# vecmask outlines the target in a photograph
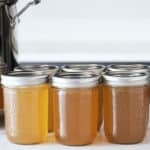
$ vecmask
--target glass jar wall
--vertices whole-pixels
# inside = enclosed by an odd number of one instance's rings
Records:
[[[2,76],[2,81],[4,92],[4,97],[5,119],[5,123],[6,131],[8,139],[14,143],[21,144],[34,144],[43,142],[46,140],[48,132],[48,86],[49,88],[47,81],[48,78],[45,76],[36,75],[32,73],[19,72],[17,73],[10,73],[7,75]]]
[[[64,72],[77,73],[81,72],[79,73],[91,72],[97,75],[102,75],[103,71],[105,70],[105,66],[100,64],[71,64],[69,65],[65,65],[61,67],[61,70]],[[102,124],[103,120],[103,107],[102,92],[102,85],[100,82],[99,88],[99,92],[100,92],[99,96],[98,105],[98,115],[97,126],[98,130],[99,130]]]
[[[149,90],[148,86],[149,82],[148,79],[148,75],[144,73],[128,73],[106,72],[104,75],[103,99],[104,101],[104,126],[105,134],[107,138],[110,142],[124,144],[132,144],[141,142],[144,138],[146,133],[148,121],[149,107]]]
[[[54,110],[54,130],[56,138],[58,142],[67,145],[84,145],[92,143],[95,138],[97,134],[97,121],[98,111],[99,89],[99,76],[92,74],[70,73],[57,73],[52,79],[53,92]]]
[[[44,64],[46,65],[42,64],[44,65],[25,65],[19,66],[15,68],[15,71],[33,71],[39,74],[45,74],[49,76],[49,79],[51,79],[51,78],[59,69],[59,67],[55,65],[48,65]],[[51,132],[53,131],[53,107],[52,92],[51,94],[52,90],[51,85],[49,87],[49,94],[48,109],[48,131]]]

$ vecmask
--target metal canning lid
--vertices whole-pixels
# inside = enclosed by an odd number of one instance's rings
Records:
[[[25,66],[21,65],[23,66],[19,66],[14,69],[14,71],[34,71],[40,74],[44,74],[51,75],[55,74],[59,69],[59,67],[55,65],[23,65]]]
[[[93,87],[99,84],[99,82],[100,76],[95,74],[84,72],[86,73],[70,73],[64,72],[60,72],[56,74],[52,77],[52,78],[51,82],[52,86],[60,88],[73,88],[88,87]]]
[[[33,72],[21,71],[17,71],[19,72],[13,72],[6,74],[8,75],[3,75],[1,76],[2,80],[2,85],[7,86],[5,87],[10,87],[25,86],[37,85],[41,84],[48,83],[48,76],[46,75],[39,75]]]
[[[144,73],[133,73],[133,72],[131,73],[127,72],[129,73],[125,72],[127,73],[123,72],[125,73],[121,72],[113,72],[107,71],[109,72],[105,72],[103,75],[104,81],[105,84],[113,86],[133,86],[148,85],[149,83],[149,76],[148,74],[143,72]]]
[[[65,65],[61,67],[61,70],[65,72],[83,72],[87,71],[92,72],[98,74],[100,74],[104,71],[105,67],[104,65],[98,64],[73,64],[69,65]]]
[[[139,64],[112,64],[108,66],[107,67],[108,72],[109,71],[113,71],[126,72],[130,71],[131,72],[148,72],[148,66],[147,65]]]

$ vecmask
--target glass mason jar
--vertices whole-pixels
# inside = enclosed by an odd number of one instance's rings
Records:
[[[76,73],[80,72],[84,73],[85,72],[90,72],[94,73],[98,75],[102,75],[102,72],[105,70],[105,66],[100,64],[72,64],[68,65],[65,65],[61,67],[61,70],[64,72],[70,72],[75,73],[76,71]],[[98,110],[98,123],[97,121],[98,125],[98,130],[99,130],[102,124],[103,120],[103,111],[102,107],[103,109],[102,105],[103,107],[102,92],[102,82],[99,86],[100,94],[99,93]]]
[[[148,87],[149,83],[148,74],[144,73],[128,73],[110,72],[106,72],[104,75],[103,97],[104,103],[104,126],[105,134],[107,138],[110,142],[122,144],[132,144],[141,142],[144,138],[146,133],[148,121],[149,111],[149,89]]]
[[[86,145],[92,143],[95,138],[97,134],[97,122],[99,94],[99,78],[101,77],[94,74],[72,73],[57,73],[56,75],[52,77],[52,88],[53,92],[54,110],[54,130],[57,141],[62,144],[67,145],[72,145],[76,146],[81,145]]]
[[[0,59],[0,76],[3,75],[1,74],[6,74],[7,72],[7,65]],[[3,92],[1,83],[0,84],[0,111],[3,111],[3,106],[4,108],[3,103]],[[1,77],[0,77],[0,81],[1,81]]]
[[[37,73],[41,74],[45,74],[49,76],[49,81],[53,75],[59,70],[59,67],[55,65],[49,65],[45,64],[41,65],[36,65],[36,64],[34,65],[25,65],[19,66],[15,68],[15,71],[23,71],[21,70],[28,71],[35,71]],[[51,90],[51,86],[50,84],[49,90],[49,94],[48,109],[48,131],[51,132],[53,131],[53,103]]]
[[[147,73],[147,71],[150,76],[150,67],[148,65],[140,64],[112,64],[108,66],[107,65],[107,69],[108,71],[119,72],[117,71],[122,72],[143,72]],[[150,94],[149,96],[149,103],[150,101]],[[149,87],[149,92],[150,90],[150,85]],[[149,123],[150,125],[150,122]]]
[[[2,80],[4,95],[4,101],[5,121],[6,131],[8,139],[14,143],[21,144],[34,144],[43,142],[46,140],[48,132],[48,87],[49,89],[48,81],[48,77],[44,75],[38,75],[32,72],[11,72],[13,73],[9,73],[6,75],[2,75]]]

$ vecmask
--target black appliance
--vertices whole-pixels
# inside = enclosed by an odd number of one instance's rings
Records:
[[[40,3],[40,0],[32,0],[32,1],[27,3],[27,5],[18,12],[17,13],[16,4],[18,0],[0,0],[0,56],[7,65],[9,70],[12,70],[17,64],[17,63],[14,56],[12,52],[15,51],[16,54],[17,52],[17,40],[15,36],[15,32],[16,24],[18,23],[19,19],[18,19],[21,14],[32,5],[36,5],[36,4]]]

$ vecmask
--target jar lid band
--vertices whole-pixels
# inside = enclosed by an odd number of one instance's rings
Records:
[[[35,71],[36,73],[43,74],[52,75],[56,73],[59,69],[59,67],[55,65],[48,65],[44,64],[46,65],[42,64],[44,65],[21,65],[15,68],[14,71]]]
[[[39,75],[33,72],[17,71],[19,72],[13,72],[6,74],[8,75],[3,75],[1,76],[2,82],[1,80],[2,85],[10,87],[19,86],[28,86],[41,84],[48,83],[48,76],[46,75]]]
[[[104,81],[105,84],[115,86],[133,86],[148,85],[149,83],[149,77],[148,73],[137,73],[118,72],[107,71],[107,73],[106,71],[103,75]]]
[[[97,85],[98,84],[99,84],[101,77],[98,75],[87,72],[83,73],[74,73],[60,72],[62,73],[58,73],[53,76],[51,81],[52,85],[52,86],[62,88],[71,88],[86,87],[92,87]]]
[[[147,65],[139,64],[110,64],[112,65],[108,65],[107,68],[108,71],[123,72],[130,72],[128,71],[133,72],[138,72],[136,73],[141,72],[148,72],[149,69]]]
[[[65,65],[61,67],[61,70],[65,72],[82,72],[89,71],[97,74],[101,74],[104,70],[105,68],[105,66],[100,64],[71,64],[69,65]]]

